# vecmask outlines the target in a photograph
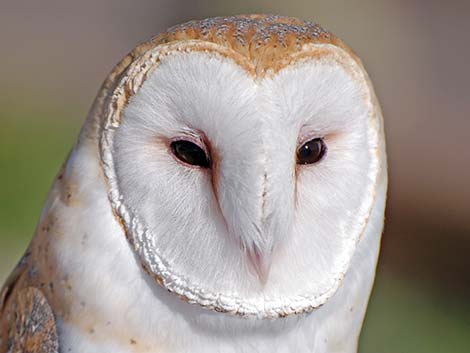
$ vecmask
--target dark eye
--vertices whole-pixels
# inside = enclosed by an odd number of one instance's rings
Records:
[[[326,151],[326,146],[324,142],[321,138],[315,138],[304,143],[297,151],[297,164],[310,164],[315,163],[322,159]]]
[[[194,165],[206,168],[210,167],[210,160],[204,150],[196,144],[186,140],[178,140],[172,142],[170,146],[173,153],[176,157],[187,164]]]

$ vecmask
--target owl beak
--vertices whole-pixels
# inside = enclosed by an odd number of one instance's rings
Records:
[[[272,252],[262,253],[256,248],[248,250],[248,257],[253,269],[257,276],[260,282],[263,286],[266,284],[268,279],[272,261]]]

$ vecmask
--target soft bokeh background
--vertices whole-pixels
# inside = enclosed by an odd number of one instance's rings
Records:
[[[362,57],[376,87],[385,114],[390,170],[390,186],[386,228],[376,284],[361,340],[360,353],[470,353],[470,90],[468,84],[470,80],[470,2],[463,0],[440,1],[434,0],[367,0],[363,1],[333,0],[314,1],[302,0],[235,0],[228,2],[206,0],[192,1],[159,0],[129,1],[104,0],[58,1],[0,1],[0,8],[0,283],[4,279],[24,250],[31,237],[52,180],[73,143],[100,84],[115,63],[138,43],[170,25],[195,18],[251,12],[279,13],[316,21],[343,38]]]

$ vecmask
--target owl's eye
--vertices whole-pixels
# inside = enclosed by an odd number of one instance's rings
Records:
[[[322,138],[315,138],[304,143],[297,151],[297,164],[310,164],[315,163],[321,160],[324,155],[326,151],[326,146]]]
[[[176,140],[178,141],[173,141],[170,145],[172,153],[180,160],[188,164],[198,166],[205,168],[210,167],[210,160],[205,151],[200,147],[194,143],[186,140]]]

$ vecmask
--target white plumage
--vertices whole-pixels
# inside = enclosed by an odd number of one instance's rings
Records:
[[[41,287],[54,313],[61,352],[356,352],[358,337],[374,276],[382,228],[386,189],[386,162],[381,112],[368,78],[359,60],[337,38],[310,23],[284,17],[244,16],[196,22],[169,30],[165,36],[139,46],[109,77],[66,164],[50,194],[27,260],[28,275],[20,275],[17,288],[52,283]],[[200,147],[209,164],[203,167],[184,162],[172,146],[183,140]],[[299,164],[299,148],[309,141],[321,141],[326,151],[319,160],[309,164]]]

